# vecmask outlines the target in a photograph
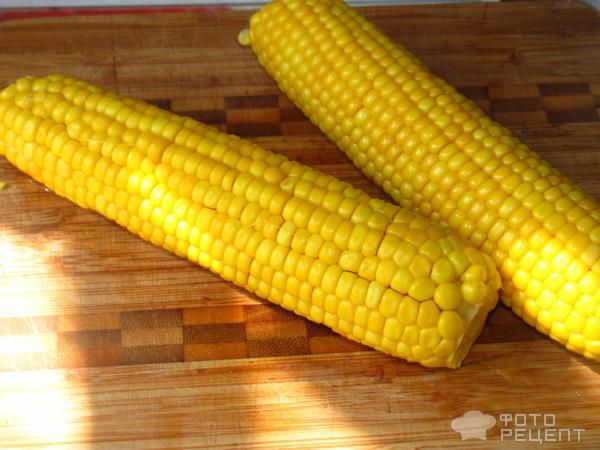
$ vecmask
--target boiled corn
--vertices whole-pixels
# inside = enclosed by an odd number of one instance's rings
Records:
[[[416,211],[453,230],[492,257],[503,278],[501,297],[504,303],[527,322],[573,351],[600,361],[600,205],[578,187],[444,81],[430,73],[428,69],[402,46],[394,43],[373,25],[340,0],[276,0],[252,16],[249,30],[240,34],[240,44],[250,43],[260,62],[294,103],[370,177],[401,205]]]
[[[458,367],[480,330],[489,311],[495,305],[500,281],[491,259],[426,219],[370,196],[339,180],[265,150],[249,142],[140,101],[123,98],[79,80],[57,75],[42,78],[23,78],[0,93],[0,154],[49,188],[85,208],[91,208],[151,242],[207,268],[241,287],[353,339],[388,353],[429,366]]]

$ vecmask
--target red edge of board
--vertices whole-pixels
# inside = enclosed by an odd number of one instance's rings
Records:
[[[228,10],[232,8],[222,5],[209,6],[191,5],[186,6],[165,6],[151,7],[147,6],[123,8],[121,7],[98,7],[56,8],[24,9],[0,9],[0,21],[23,19],[53,17],[84,16],[111,15],[138,14],[175,13],[186,12]]]

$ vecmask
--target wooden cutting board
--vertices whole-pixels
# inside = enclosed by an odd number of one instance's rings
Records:
[[[8,183],[0,198],[0,448],[212,448],[530,448],[539,437],[547,448],[600,448],[600,366],[573,355],[522,323],[501,305],[490,317],[481,336],[460,370],[430,370],[372,351],[259,299],[207,272],[144,242],[96,214],[77,207],[51,193],[0,159],[0,181]],[[0,87],[21,76],[62,72],[153,103],[247,138],[350,182],[376,196],[386,198],[383,192],[368,180],[283,97],[249,51],[236,45],[237,33],[246,26],[250,12],[218,8],[175,8],[128,11],[71,10],[30,15],[0,12]],[[366,8],[364,14],[419,57],[596,197],[600,197],[600,14],[581,2],[522,2]],[[465,439],[451,428],[451,421],[469,411],[481,411],[496,423],[487,430],[487,440]]]

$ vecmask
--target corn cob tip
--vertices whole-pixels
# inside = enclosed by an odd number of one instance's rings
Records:
[[[478,304],[479,308],[470,309],[469,311],[463,311],[463,322],[466,326],[461,339],[457,344],[455,351],[450,355],[446,362],[447,367],[453,369],[459,368],[476,340],[482,331],[489,313],[497,306],[500,297],[499,292],[501,285],[501,279],[499,273],[495,270],[491,269],[494,261],[486,255],[482,255],[485,262],[491,268],[486,272],[493,278],[488,278],[485,288],[483,292],[478,289]],[[464,298],[468,301],[475,293],[469,291],[470,283],[463,283],[462,288]],[[464,277],[470,271],[465,271]]]
[[[488,315],[495,307],[500,296],[496,295],[496,300],[486,305],[479,310],[470,322],[468,327],[465,331],[461,342],[457,347],[455,351],[447,361],[447,367],[451,369],[456,369],[461,367],[463,361],[469,352],[476,339],[481,333],[485,324]]]
[[[250,34],[249,29],[243,29],[238,35],[238,42],[240,45],[245,47],[250,45],[251,44],[250,39]]]

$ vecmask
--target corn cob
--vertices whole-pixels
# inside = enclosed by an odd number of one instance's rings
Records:
[[[419,60],[400,45],[394,43],[379,30],[340,0],[276,0],[252,16],[249,31],[244,29],[239,38],[241,44],[251,45],[260,62],[293,102],[369,176],[374,180],[397,202],[451,229],[493,258],[502,278],[501,300],[528,323],[573,351],[600,361],[600,206],[596,201],[537,155],[443,80],[433,75]]]
[[[500,280],[491,259],[433,223],[406,210],[372,197],[337,179],[267,151],[254,144],[139,101],[123,98],[84,82],[59,75],[42,78],[23,78],[0,93],[0,150],[14,165],[51,189],[85,208],[92,208],[140,237],[201,265],[240,286],[313,321],[327,325],[340,334],[390,354],[429,366],[458,367],[480,330],[489,311],[495,306]]]

